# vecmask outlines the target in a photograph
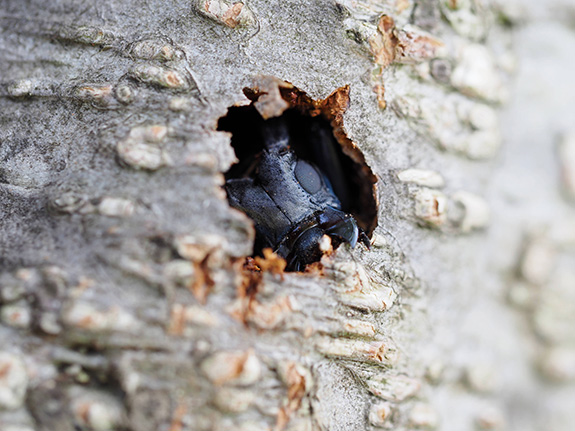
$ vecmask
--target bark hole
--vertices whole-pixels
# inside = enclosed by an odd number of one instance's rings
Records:
[[[314,101],[292,86],[296,94],[281,94],[282,102],[288,102],[278,115],[267,115],[257,107],[258,94],[256,90],[245,90],[246,94],[252,101],[251,105],[230,107],[226,115],[219,120],[217,130],[231,132],[231,144],[239,161],[225,173],[227,194],[231,205],[243,211],[254,220],[257,234],[254,246],[254,255],[263,256],[263,248],[270,248],[287,260],[287,270],[303,270],[307,264],[318,261],[326,251],[319,238],[328,235],[334,248],[347,241],[353,246],[359,240],[367,244],[377,222],[377,203],[375,199],[375,178],[358,148],[346,137],[341,124],[341,116],[347,105],[346,98],[336,110],[328,97],[325,101]],[[322,103],[329,108],[322,112]]]

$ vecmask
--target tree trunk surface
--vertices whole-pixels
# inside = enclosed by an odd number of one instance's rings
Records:
[[[292,1],[162,0],[0,0],[0,430],[8,431],[129,430],[133,431],[314,430],[345,431],[387,429],[570,431],[575,423],[575,132],[572,103],[575,98],[575,5],[570,0],[384,0]],[[215,130],[230,106],[249,104],[242,90],[274,81],[265,91],[270,98],[281,79],[318,101],[349,84],[349,106],[343,117],[343,127],[377,177],[378,221],[371,248],[342,246],[307,273],[281,273],[272,257],[260,262],[261,272],[246,271],[242,265],[253,249],[254,230],[249,218],[227,205],[222,176],[235,160],[229,134]]]

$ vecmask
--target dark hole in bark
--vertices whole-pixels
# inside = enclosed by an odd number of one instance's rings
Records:
[[[296,106],[283,112],[281,118],[287,125],[290,137],[289,146],[299,159],[314,163],[329,180],[335,194],[341,203],[341,211],[353,216],[359,228],[370,238],[377,221],[377,204],[375,198],[374,177],[366,163],[359,163],[344,153],[343,147],[336,138],[330,121],[321,115],[310,116]],[[260,154],[265,148],[262,130],[266,121],[273,121],[277,119],[264,120],[258,111],[253,105],[228,108],[228,113],[219,120],[217,130],[231,132],[231,144],[239,161],[230,168],[225,174],[226,181],[251,176],[245,172],[253,172],[257,169]],[[315,141],[319,137],[329,149],[329,154],[326,158]],[[254,255],[263,255],[261,242],[256,238],[254,249]],[[336,240],[331,242],[336,247],[342,242]],[[360,154],[358,148],[352,149]]]
[[[345,155],[333,135],[333,130],[328,121],[320,117],[312,117],[301,114],[295,109],[289,109],[281,116],[288,122],[291,140],[290,145],[300,160],[311,161],[321,169],[328,177],[334,189],[335,193],[342,203],[342,210],[347,213],[356,214],[361,212],[361,203],[358,198],[361,194],[360,180],[356,172],[356,163]],[[261,131],[264,120],[252,105],[245,107],[233,107],[228,110],[228,114],[220,119],[218,123],[218,130],[232,132],[232,138],[231,143],[239,162],[233,165],[225,175],[226,180],[233,178],[240,178],[245,170],[247,164],[253,163],[258,154],[264,149],[264,145]],[[312,129],[318,130],[329,140],[329,144],[334,151],[340,170],[335,172],[326,165],[326,160],[314,150]],[[366,230],[370,229],[366,226],[360,226]]]

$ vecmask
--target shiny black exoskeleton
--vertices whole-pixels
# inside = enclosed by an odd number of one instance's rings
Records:
[[[307,264],[318,261],[322,255],[319,243],[323,235],[328,235],[336,247],[343,242],[347,242],[354,248],[358,240],[369,246],[369,238],[358,226],[353,216],[342,211],[342,205],[327,176],[317,165],[299,158],[290,147],[290,134],[286,121],[280,117],[264,121],[262,130],[264,149],[245,163],[242,178],[228,178],[225,186],[230,204],[234,207],[243,211],[254,221],[256,230],[255,251],[268,247],[287,260],[287,270],[302,271]],[[337,180],[332,171],[331,176]]]

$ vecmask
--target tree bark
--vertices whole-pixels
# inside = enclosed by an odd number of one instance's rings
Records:
[[[575,10],[567,0],[517,2],[471,0],[301,1],[153,0],[147,1],[3,0],[0,5],[0,340],[0,430],[194,430],[307,430],[438,429],[570,430],[575,420],[575,258],[575,135],[570,106],[575,94],[572,78],[575,38],[571,23]],[[251,221],[227,204],[222,175],[235,160],[229,134],[215,130],[230,106],[250,103],[243,92],[263,75],[287,81],[317,101],[348,84],[351,102],[342,119],[346,135],[359,148],[378,179],[379,221],[370,248],[342,246],[307,273],[281,273],[273,257],[259,262],[262,272],[250,272],[242,267],[255,239]]]

